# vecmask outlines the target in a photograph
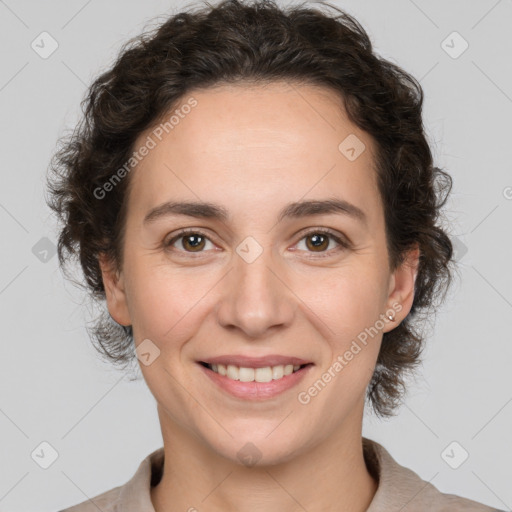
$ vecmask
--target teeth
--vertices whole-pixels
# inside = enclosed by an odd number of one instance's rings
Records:
[[[233,365],[213,364],[208,367],[217,373],[233,380],[238,380],[242,382],[269,382],[273,380],[277,380],[283,377],[291,374],[299,369],[301,365],[279,365],[271,367],[256,368],[240,367]]]

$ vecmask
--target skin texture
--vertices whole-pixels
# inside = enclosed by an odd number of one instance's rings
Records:
[[[109,312],[118,323],[133,326],[136,345],[148,338],[161,352],[149,366],[141,364],[142,374],[156,400],[164,443],[165,463],[162,481],[151,491],[156,512],[185,510],[232,511],[365,511],[378,487],[364,463],[361,440],[365,391],[374,370],[383,333],[396,327],[411,309],[419,254],[413,250],[405,264],[392,274],[388,267],[383,207],[376,183],[372,138],[348,121],[338,97],[330,89],[280,82],[264,86],[228,85],[189,92],[199,102],[132,171],[122,271],[116,273],[103,257],[101,262]],[[298,356],[314,363],[303,381],[278,396],[258,402],[233,397],[214,385],[196,361],[227,354]],[[291,201],[342,198],[364,210],[368,225],[340,213],[277,221],[278,212]],[[178,216],[162,218],[146,226],[142,222],[149,209],[169,200],[206,201],[222,205],[230,213],[229,221]],[[314,385],[359,334],[391,310],[396,314],[336,375],[307,405],[299,402],[296,395]],[[337,147],[349,134],[355,134],[367,147],[358,158],[351,162]],[[312,242],[315,228],[328,228],[349,239],[351,248],[344,248],[329,237],[318,249]],[[251,264],[238,255],[237,246],[250,235],[264,250]],[[197,228],[207,237],[198,250],[187,236],[163,247],[181,228]],[[236,454],[249,442],[256,446],[261,458],[251,467],[243,465]],[[140,135],[137,146],[145,141],[149,132]]]

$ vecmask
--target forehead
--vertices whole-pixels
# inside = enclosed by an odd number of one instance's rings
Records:
[[[348,120],[339,96],[329,89],[315,86],[279,82],[265,85],[226,85],[190,91],[173,110],[163,117],[163,122],[142,134],[135,145],[135,150],[152,138],[154,145],[133,170],[130,204],[141,215],[156,204],[174,199],[206,200],[239,209],[238,213],[258,211],[263,206],[270,208],[275,202],[278,209],[282,204],[306,198],[314,199],[334,195],[347,199],[370,212],[378,201],[374,167],[374,146],[370,136]],[[186,104],[195,106],[183,108]]]

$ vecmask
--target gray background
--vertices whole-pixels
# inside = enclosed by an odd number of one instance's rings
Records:
[[[45,172],[58,137],[75,124],[85,88],[98,73],[108,67],[123,42],[186,4],[166,1],[28,1],[0,0],[0,35],[1,49],[0,90],[2,161],[0,199],[1,252],[0,301],[2,324],[0,402],[0,511],[58,510],[128,481],[144,457],[162,444],[154,400],[142,380],[132,382],[98,360],[84,327],[92,311],[73,284],[64,280],[51,249],[56,240],[56,224],[43,200]],[[512,244],[510,239],[512,214],[512,69],[512,4],[510,0],[449,1],[332,1],[355,16],[367,29],[378,53],[402,66],[420,80],[425,92],[425,123],[437,164],[452,173],[455,186],[446,210],[460,262],[460,280],[456,281],[429,337],[423,367],[410,385],[407,400],[398,417],[385,421],[366,417],[363,434],[382,443],[399,463],[409,467],[444,492],[462,495],[508,511],[512,508],[511,461],[512,386],[511,382]],[[43,30],[49,32],[60,46],[47,60],[40,57],[30,46]],[[30,455],[45,440],[58,451],[58,459],[47,469],[40,468]],[[440,454],[454,440],[470,454],[458,469],[452,469]],[[445,51],[443,41],[456,30],[470,46],[456,59]],[[463,42],[447,39],[454,53]]]

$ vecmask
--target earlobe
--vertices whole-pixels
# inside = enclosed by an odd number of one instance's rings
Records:
[[[102,274],[103,283],[105,291],[107,305],[110,315],[118,324],[127,326],[131,325],[131,321],[127,306],[126,295],[124,283],[124,277],[116,271],[115,267],[105,254],[101,254],[98,258],[99,263]]]

